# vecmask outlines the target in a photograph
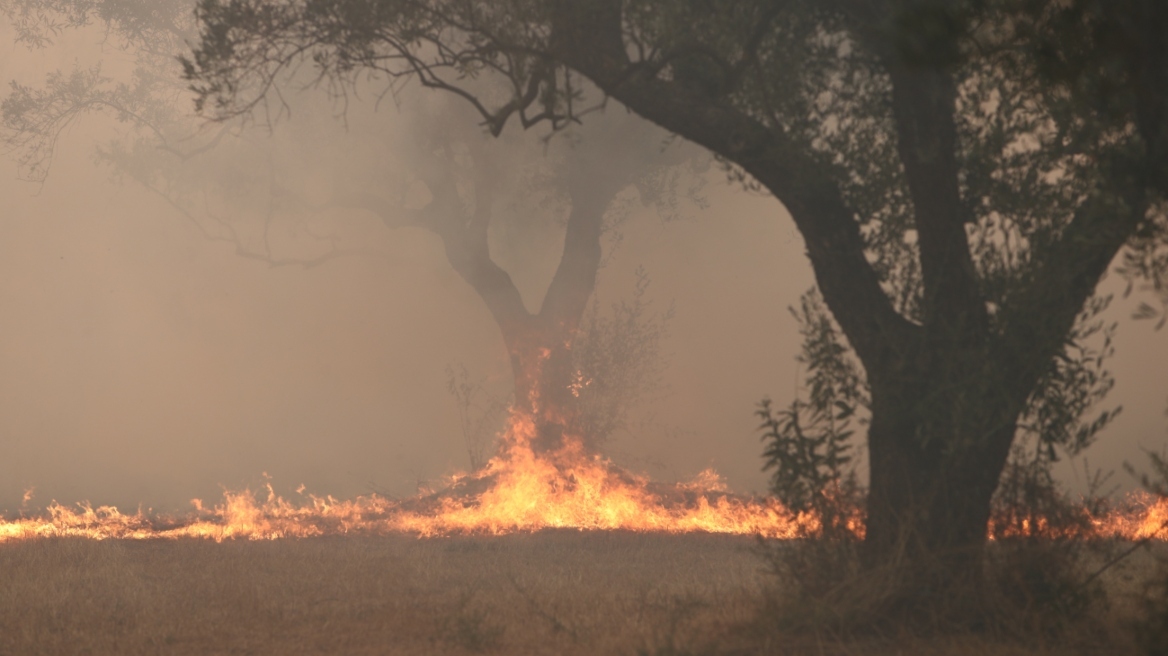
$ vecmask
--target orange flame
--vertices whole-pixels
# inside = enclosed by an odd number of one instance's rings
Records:
[[[560,450],[547,455],[537,455],[530,447],[536,427],[529,416],[515,416],[503,452],[468,481],[490,481],[488,489],[471,499],[442,497],[435,512],[403,512],[394,517],[398,528],[425,536],[470,532],[496,534],[552,528],[570,528],[604,530],[623,529],[644,531],[758,534],[770,537],[793,537],[815,530],[815,523],[810,516],[794,516],[774,501],[735,498],[727,493],[717,473],[706,469],[692,482],[654,493],[648,480],[624,473],[599,456],[585,454],[577,441],[568,440]]]
[[[266,498],[260,502],[250,490],[225,492],[222,502],[208,509],[200,499],[193,500],[194,511],[185,517],[156,516],[140,510],[128,515],[111,506],[92,507],[87,501],[72,508],[52,502],[43,515],[0,521],[0,542],[62,536],[104,539],[200,538],[215,540],[240,539],[258,540],[358,533],[373,534],[407,533],[425,537],[459,534],[500,534],[556,528],[587,530],[626,530],[678,533],[697,532],[759,535],[770,538],[796,538],[816,535],[820,529],[818,517],[790,512],[774,499],[745,498],[730,493],[717,473],[708,468],[691,481],[667,487],[621,470],[602,457],[586,453],[579,440],[567,439],[556,452],[537,454],[532,447],[536,429],[533,417],[514,412],[499,455],[478,473],[454,475],[445,491],[398,501],[372,494],[347,500],[305,494],[303,485],[296,490],[305,500],[296,504],[277,495],[269,482],[265,484]],[[1061,536],[1044,524],[1043,518],[998,523],[991,536],[1025,535],[1168,540],[1168,499],[1138,493],[1104,517],[1090,517],[1088,533]],[[857,514],[847,524],[856,536],[863,536],[863,518]]]
[[[1159,497],[1143,491],[1135,491],[1109,510],[1098,514],[1092,514],[1085,508],[1072,509],[1076,514],[1057,522],[1042,516],[998,516],[991,518],[989,533],[992,539],[1025,537],[1099,539],[1123,539],[1135,541],[1147,539],[1168,540],[1168,497]]]
[[[400,501],[372,495],[346,500],[308,495],[303,503],[295,504],[277,495],[267,482],[265,500],[259,502],[250,490],[225,492],[222,502],[208,509],[201,500],[193,500],[194,512],[186,517],[153,516],[141,510],[128,515],[111,506],[95,507],[86,502],[71,508],[52,502],[45,515],[0,521],[0,542],[54,536],[131,539],[198,537],[219,541],[238,538],[258,540],[361,532],[377,534],[403,532],[425,537],[463,533],[497,534],[553,528],[751,534],[783,539],[816,533],[819,523],[811,515],[791,513],[775,500],[732,496],[714,470],[703,471],[691,482],[670,486],[654,485],[644,478],[626,473],[601,456],[586,454],[579,441],[568,439],[558,452],[537,455],[531,446],[536,429],[532,417],[515,413],[504,439],[503,451],[479,472],[454,476],[447,491]]]

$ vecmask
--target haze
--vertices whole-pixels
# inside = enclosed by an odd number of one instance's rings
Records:
[[[281,494],[303,484],[314,493],[346,497],[371,491],[398,496],[469,465],[456,403],[447,391],[447,367],[464,365],[475,377],[505,384],[510,375],[498,329],[480,299],[451,269],[436,238],[419,230],[391,230],[366,216],[336,216],[345,244],[367,251],[310,267],[280,267],[238,256],[233,244],[208,240],[174,208],[132,181],[112,181],[109,169],[94,165],[94,148],[127,127],[97,114],[76,120],[62,134],[49,176],[43,185],[19,181],[16,164],[6,157],[0,185],[0,404],[0,510],[19,510],[26,490],[34,488],[31,509],[55,500],[183,510],[191,498],[217,499],[221,489],[259,485],[265,471]],[[652,210],[634,202],[620,242],[599,277],[597,297],[602,305],[629,297],[641,266],[652,281],[648,293],[657,308],[675,307],[665,345],[667,387],[656,401],[636,408],[629,430],[616,434],[606,449],[618,462],[664,480],[685,479],[712,465],[739,491],[765,491],[754,405],[766,395],[785,405],[796,391],[798,333],[787,310],[813,282],[801,239],[774,199],[730,185],[716,165],[706,173],[705,208],[684,204],[677,219],[665,222]],[[1109,401],[1126,409],[1086,455],[1092,468],[1119,469],[1124,460],[1141,463],[1140,449],[1165,447],[1168,334],[1127,319],[1140,297],[1115,301],[1108,315],[1121,323],[1111,369],[1118,381]],[[374,126],[392,138],[412,131],[410,110],[365,102],[352,108],[348,130],[325,112],[300,111],[276,126],[275,134],[249,133],[249,139],[274,139],[283,183],[322,203],[336,169],[383,174],[358,137]],[[78,32],[51,48],[30,53],[0,27],[0,79],[39,85],[47,72],[104,57],[110,70],[119,56],[98,31]],[[507,240],[497,253],[532,306],[547,288],[562,238],[554,222]],[[1082,463],[1063,463],[1060,472],[1073,489],[1082,486]],[[299,256],[305,243],[287,234],[283,253]],[[298,121],[333,127],[298,133]],[[1113,482],[1130,489],[1134,481],[1118,470]]]

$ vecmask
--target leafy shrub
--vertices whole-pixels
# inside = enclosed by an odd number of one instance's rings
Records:
[[[1148,656],[1168,656],[1168,555],[1160,554],[1157,560],[1156,568],[1145,585],[1140,603],[1141,616],[1135,628],[1135,633],[1140,644]],[[1148,456],[1153,471],[1152,475],[1142,475],[1141,479],[1146,489],[1162,499],[1168,498],[1168,455],[1149,452]]]

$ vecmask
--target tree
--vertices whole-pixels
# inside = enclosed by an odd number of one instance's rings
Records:
[[[566,431],[595,450],[627,411],[654,362],[655,353],[625,354],[620,362],[602,361],[639,333],[639,346],[656,349],[655,317],[618,308],[606,324],[594,314],[589,322],[596,337],[607,330],[608,345],[599,348],[595,338],[572,350],[595,288],[605,234],[613,237],[630,210],[616,201],[628,188],[667,219],[681,195],[696,200],[694,188],[681,188],[689,155],[648,122],[621,111],[599,112],[590,123],[550,140],[521,139],[487,140],[461,107],[442,97],[397,108],[406,130],[389,127],[367,137],[383,143],[382,160],[410,161],[408,173],[391,166],[357,175],[334,164],[332,198],[326,203],[312,202],[282,178],[271,141],[255,138],[238,122],[202,128],[183,107],[184,95],[173,54],[193,33],[191,2],[89,2],[78,0],[10,0],[0,4],[24,44],[44,48],[62,31],[100,24],[136,62],[128,81],[104,77],[100,65],[51,74],[40,88],[14,82],[1,107],[5,141],[14,150],[25,178],[42,182],[49,173],[57,138],[68,124],[84,114],[107,112],[128,128],[98,152],[100,162],[165,199],[209,239],[233,243],[237,254],[275,266],[316,266],[336,258],[372,252],[344,242],[335,226],[321,235],[301,228],[304,244],[273,243],[281,221],[291,230],[323,212],[354,210],[371,213],[391,229],[418,228],[441,239],[450,266],[480,295],[499,327],[510,359],[516,408],[538,418],[541,449],[555,449]],[[491,253],[491,233],[514,232],[523,222],[563,227],[565,235],[559,264],[537,312],[529,311],[512,277]],[[423,207],[412,207],[402,198],[411,185],[429,198]],[[284,108],[311,109],[310,96],[287,94]]]
[[[595,351],[577,357],[576,340],[594,291],[602,259],[602,239],[616,217],[606,214],[621,191],[634,186],[645,204],[676,202],[676,167],[685,163],[686,155],[675,148],[661,153],[662,136],[642,119],[619,112],[598,116],[580,129],[577,142],[560,149],[550,165],[537,173],[539,191],[566,202],[566,228],[560,260],[538,310],[530,312],[510,275],[492,257],[488,235],[493,218],[499,213],[503,191],[516,188],[515,155],[490,142],[452,107],[431,106],[412,121],[412,134],[422,142],[409,147],[414,173],[424,185],[430,200],[423,208],[411,210],[372,192],[340,193],[330,204],[372,211],[391,227],[415,227],[431,231],[441,239],[450,265],[483,300],[500,329],[509,356],[513,381],[513,408],[536,421],[536,452],[560,449],[567,434],[594,451],[614,427],[606,424],[620,415],[641,381],[623,385],[618,396],[609,396],[610,407],[585,413],[589,400],[597,398],[597,390],[618,381],[622,372],[636,378],[649,363],[627,355],[623,362],[596,362],[604,353]],[[631,315],[632,323],[616,327],[627,338],[651,318]]]
[[[288,70],[309,62],[320,77],[342,85],[369,74],[391,85],[408,79],[461,96],[477,109],[485,126],[497,135],[509,121],[557,128],[585,118],[582,77],[633,111],[716,154],[732,176],[775,195],[801,231],[822,297],[861,364],[871,392],[867,438],[870,474],[864,559],[868,567],[881,567],[908,553],[907,589],[918,602],[977,573],[994,491],[1035,392],[1063,354],[1076,320],[1117,255],[1125,252],[1147,266],[1124,268],[1133,279],[1158,280],[1168,233],[1164,212],[1168,51],[1164,44],[1167,9],[1152,0],[1131,0],[1107,9],[1095,2],[1037,3],[1021,0],[754,0],[649,2],[645,0],[400,0],[202,0],[199,6],[200,40],[183,65],[203,111],[221,119],[261,109]],[[511,91],[504,97],[482,95],[476,86],[483,77],[499,78]]]

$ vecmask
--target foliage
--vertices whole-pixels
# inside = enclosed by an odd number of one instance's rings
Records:
[[[764,470],[773,470],[771,489],[787,506],[797,511],[832,512],[834,496],[840,494],[856,503],[858,493],[852,452],[857,438],[852,423],[864,427],[863,413],[869,409],[868,386],[822,303],[816,289],[803,294],[799,310],[791,309],[804,340],[797,361],[806,368],[804,384],[809,393],[806,401],[796,397],[787,408],[776,411],[769,399],[762,402],[757,414],[763,420]],[[1020,521],[1025,517],[1045,516],[1054,519],[1071,505],[1057,488],[1052,469],[1061,456],[1079,456],[1120,412],[1123,406],[1100,411],[1092,420],[1086,418],[1106,397],[1115,383],[1104,363],[1113,355],[1114,323],[1105,324],[1099,317],[1107,307],[1109,298],[1095,298],[1084,309],[1068,337],[1066,347],[1039,382],[1020,421],[1018,441],[1005,471],[997,499],[998,515]]]
[[[624,37],[633,54],[627,74],[654,74],[726,101],[771,130],[782,131],[826,166],[861,225],[866,250],[888,294],[906,316],[920,317],[921,274],[911,199],[897,151],[897,128],[887,106],[892,87],[874,38],[849,11],[804,0],[781,4],[742,0],[717,9],[707,3],[624,2]],[[515,117],[525,126],[548,120],[554,130],[585,117],[590,105],[580,105],[583,84],[551,57],[550,26],[554,12],[549,3],[510,1],[489,4],[440,1],[388,5],[360,0],[327,3],[205,0],[198,11],[204,28],[201,47],[184,61],[187,78],[215,116],[247,114],[268,103],[286,75],[309,62],[335,93],[342,93],[362,75],[378,76],[391,88],[408,79],[458,94],[473,104],[493,132]],[[899,22],[873,25],[905,51],[921,57],[939,47],[956,72],[960,164],[969,170],[961,179],[964,210],[986,300],[1000,307],[1011,282],[1023,276],[1049,242],[1056,239],[1105,172],[1091,163],[1132,146],[1113,113],[1082,114],[1083,104],[1044,94],[1045,70],[1030,49],[1040,37],[1048,40],[1066,18],[1056,10],[1032,14],[1024,3],[975,3],[953,10],[923,2],[919,14],[906,9]],[[509,94],[482,93],[479,79],[489,77],[501,79]],[[1147,278],[1164,267],[1147,259],[1147,267],[1128,267],[1134,277]],[[1165,231],[1149,224],[1148,237],[1154,241]]]
[[[1148,656],[1163,656],[1168,645],[1168,554],[1161,553],[1157,555],[1154,571],[1146,579],[1139,601],[1141,616],[1133,628],[1143,649]],[[1168,499],[1168,452],[1159,453],[1148,450],[1147,455],[1152,472],[1140,474],[1140,480],[1146,490],[1161,499]],[[1134,473],[1134,467],[1126,463],[1127,471]]]
[[[42,184],[50,174],[57,142],[68,126],[87,117],[108,117],[117,127],[115,135],[97,146],[95,158],[117,182],[131,182],[160,198],[207,240],[229,244],[238,255],[274,266],[312,267],[339,257],[375,254],[371,249],[342,242],[333,225],[323,231],[307,226],[314,208],[282,178],[274,141],[255,140],[235,122],[209,126],[189,112],[190,93],[182,86],[175,54],[195,35],[193,4],[187,0],[146,1],[132,0],[3,0],[0,11],[15,27],[18,42],[33,48],[48,48],[72,31],[101,30],[109,47],[123,55],[109,67],[100,59],[84,67],[49,72],[40,84],[12,80],[9,93],[0,102],[0,142],[16,159],[22,179]]]
[[[194,35],[194,25],[187,0],[171,0],[150,3],[89,0],[5,0],[0,3],[0,15],[4,15],[17,31],[17,42],[32,48],[46,48],[65,32],[100,25],[117,48],[134,53],[134,66],[130,75],[117,79],[102,74],[102,63],[50,72],[40,88],[12,80],[9,93],[0,105],[5,144],[15,153],[24,178],[42,182],[48,174],[56,143],[63,129],[84,114],[109,113],[128,130],[122,138],[150,140],[180,157],[197,143],[197,126],[177,104],[185,94],[176,77],[178,70],[172,54]]]
[[[1132,465],[1125,463],[1125,469],[1131,474],[1137,477],[1144,488],[1154,495],[1161,497],[1168,497],[1168,453],[1158,453],[1154,451],[1145,451],[1152,473],[1138,473]]]
[[[799,327],[803,340],[798,361],[805,370],[806,401],[797,394],[788,407],[776,410],[769,399],[762,400],[756,413],[762,421],[764,470],[772,470],[770,489],[789,510],[810,513],[819,518],[820,531],[791,544],[763,545],[762,554],[786,590],[775,612],[796,625],[803,621],[809,608],[819,608],[824,600],[839,594],[841,584],[853,578],[859,569],[855,529],[861,516],[864,493],[857,480],[853,423],[863,426],[862,412],[869,406],[867,384],[851,357],[847,345],[828,314],[816,289],[812,289],[802,295],[799,309],[789,308]],[[809,621],[813,624],[821,620],[812,609]]]
[[[601,444],[616,432],[627,429],[631,411],[666,391],[664,373],[669,361],[662,348],[669,335],[669,325],[674,315],[673,306],[661,311],[654,310],[652,301],[645,297],[651,281],[644,269],[636,269],[634,285],[630,297],[610,304],[607,312],[602,312],[600,299],[594,300],[582,321],[580,331],[571,348],[576,378],[573,384],[573,392],[580,404],[579,425],[575,427],[577,434],[587,436],[591,444]]]
[[[1124,293],[1126,299],[1137,286],[1143,291],[1152,293],[1160,304],[1159,309],[1144,301],[1140,302],[1132,318],[1144,320],[1158,319],[1155,325],[1157,330],[1162,329],[1168,322],[1168,260],[1168,216],[1168,209],[1161,207],[1149,219],[1147,227],[1136,235],[1122,255],[1122,263],[1116,270],[1128,283]]]
[[[771,193],[786,206],[805,240],[819,291],[872,388],[870,444],[896,443],[872,483],[883,502],[869,509],[870,537],[891,551],[903,529],[944,540],[977,538],[977,527],[945,527],[946,522],[981,522],[1014,437],[1038,431],[1053,446],[1076,450],[1090,441],[1114,414],[1081,424],[1079,417],[1110,385],[1076,321],[1118,253],[1134,254],[1125,274],[1153,285],[1163,265],[1152,253],[1168,240],[1162,219],[1161,126],[1168,117],[1167,55],[1156,36],[1168,19],[1145,0],[1128,0],[1113,12],[1088,3],[972,2],[929,0],[890,3],[738,0],[729,3],[618,1],[571,3],[513,0],[489,3],[431,0],[417,2],[204,0],[199,4],[200,43],[184,61],[185,74],[209,116],[251,116],[280,101],[278,91],[305,66],[341,98],[360,80],[376,80],[391,92],[410,80],[451,93],[469,103],[495,135],[510,121],[558,130],[589,117],[582,75],[634,111],[713,151],[733,178]],[[796,505],[807,504],[807,487],[827,479],[816,472],[835,459],[833,424],[855,410],[795,404],[782,416],[763,408],[775,446],[770,462],[803,462],[806,479],[783,491]],[[1118,67],[1112,94],[1098,93],[1109,67]],[[486,79],[498,80],[504,93],[485,92]],[[819,445],[799,456],[800,440]],[[808,420],[821,428],[800,433]],[[876,425],[890,433],[875,440]]]
[[[173,126],[175,120],[173,109],[155,102],[160,80],[145,74],[140,68],[132,83],[116,83],[102,75],[100,64],[87,69],[77,68],[67,74],[58,71],[48,74],[43,88],[37,88],[12,81],[9,94],[0,105],[0,117],[7,132],[6,144],[17,154],[17,163],[26,179],[43,181],[48,173],[59,136],[69,124],[84,114],[111,111],[119,124],[131,123],[164,140],[166,128]]]
[[[1079,207],[1099,193],[1110,171],[1094,163],[1125,158],[1134,145],[1122,111],[1094,108],[1076,88],[1045,90],[1051,83],[1049,56],[1082,6],[1037,8],[1018,2],[915,4],[870,25],[862,10],[845,3],[829,6],[806,1],[781,4],[741,1],[716,9],[707,3],[623,3],[623,37],[631,53],[626,75],[655,76],[727,102],[771,130],[782,131],[826,166],[860,224],[872,264],[901,313],[919,317],[921,274],[911,204],[896,146],[897,125],[887,110],[891,84],[886,68],[889,55],[875,44],[885,37],[909,61],[938,59],[951,68],[956,80],[956,118],[963,207],[986,301],[1001,308],[1007,292],[1058,238]],[[197,92],[220,115],[254,111],[285,72],[309,61],[338,91],[359,74],[376,74],[390,81],[409,79],[454,92],[471,102],[494,132],[516,115],[525,126],[546,119],[556,127],[585,113],[577,106],[581,83],[556,62],[550,36],[555,10],[547,3],[514,1],[487,5],[440,1],[386,5],[359,0],[329,3],[329,12],[312,2],[207,2],[200,5],[204,44],[184,64]],[[511,96],[478,95],[474,80],[488,75],[506,80]],[[1130,270],[1145,278],[1164,267],[1154,264]],[[1150,240],[1165,232],[1153,222],[1146,224]],[[1078,83],[1063,77],[1055,85]]]
[[[706,3],[613,2],[572,12],[555,3],[516,1],[485,4],[439,0],[388,5],[359,0],[332,3],[248,1],[227,3],[207,0],[200,4],[201,44],[184,62],[186,74],[208,111],[219,117],[255,112],[293,69],[308,64],[338,90],[362,75],[378,76],[388,85],[407,78],[452,92],[471,103],[494,132],[512,117],[527,125],[547,119],[554,130],[573,117],[584,119],[579,80],[569,69],[582,68],[614,95],[636,100],[633,89],[658,89],[635,108],[701,142],[698,133],[686,134],[683,107],[653,105],[670,93],[741,119],[735,124],[770,144],[711,146],[724,160],[795,207],[836,194],[860,232],[863,253],[892,305],[909,320],[932,323],[926,307],[927,278],[921,249],[932,218],[917,206],[925,187],[914,188],[901,140],[910,137],[892,106],[904,66],[921,66],[952,82],[950,114],[953,132],[951,213],[963,225],[978,294],[992,320],[991,335],[1008,343],[1026,314],[1065,315],[1066,280],[1054,274],[1071,247],[1105,243],[1095,220],[1127,221],[1125,238],[1144,221],[1149,200],[1139,192],[1140,143],[1127,108],[1101,108],[1085,100],[1071,79],[1051,77],[1045,54],[1060,36],[1069,15],[1061,7],[1037,8],[1014,2],[896,4],[884,17],[858,3],[740,1],[717,7]],[[588,21],[613,20],[628,61],[614,60],[613,79],[588,56],[611,44],[602,40],[570,41],[573,29]],[[834,290],[820,287],[844,331],[854,329]],[[481,94],[480,78],[503,79],[508,95]],[[784,182],[773,181],[758,168],[776,159],[783,163]],[[795,219],[812,246],[820,233],[795,210]],[[810,251],[822,278],[836,260]],[[1060,311],[1046,314],[1029,304],[1039,300]],[[1072,322],[1085,297],[1070,304]]]
[[[772,470],[771,489],[787,507],[796,512],[813,512],[822,518],[824,535],[834,538],[844,538],[847,531],[846,520],[852,516],[860,495],[855,473],[852,421],[857,421],[857,413],[867,406],[867,385],[849,355],[847,347],[828,315],[817,292],[813,288],[802,296],[799,310],[791,309],[803,338],[802,351],[797,360],[806,368],[807,400],[795,398],[787,408],[775,411],[769,399],[764,399],[756,413],[762,420],[764,470]]]
[[[1104,364],[1114,353],[1113,341],[1116,323],[1105,324],[1099,317],[1109,306],[1110,297],[1094,297],[1087,303],[1067,337],[1065,346],[1039,381],[1019,422],[1020,438],[1034,437],[1038,440],[1039,452],[1035,457],[1052,463],[1057,460],[1056,446],[1071,456],[1075,456],[1091,445],[1096,437],[1122,410],[1122,406],[1102,411],[1092,420],[1086,422],[1084,417],[1104,400],[1116,382]]]
[[[6,16],[15,29],[18,43],[34,48],[47,48],[64,32],[97,24],[107,28],[107,34],[137,48],[147,48],[159,54],[183,43],[193,35],[192,4],[187,0],[157,0],[147,3],[111,0],[4,0],[0,5],[0,12]]]

